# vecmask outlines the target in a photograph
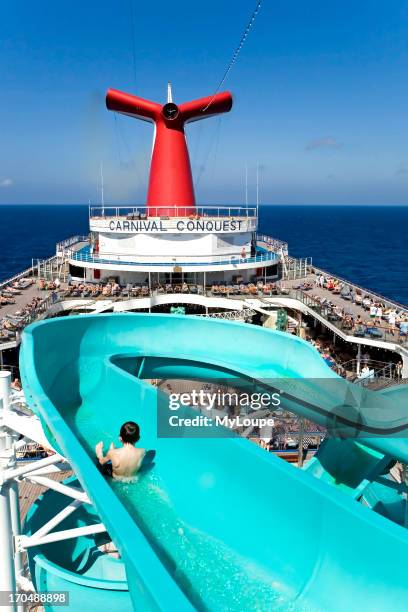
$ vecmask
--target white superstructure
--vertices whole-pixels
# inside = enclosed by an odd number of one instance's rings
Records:
[[[148,271],[155,282],[187,281],[192,278],[197,283],[197,274],[201,274],[201,283],[251,281],[277,277],[277,266],[281,257],[287,253],[286,243],[257,237],[258,215],[257,207],[221,207],[215,206],[197,207],[195,215],[188,215],[184,207],[176,207],[174,216],[160,215],[160,207],[156,209],[157,216],[149,215],[146,206],[90,208],[89,221],[90,233],[89,240],[77,245],[70,245],[66,252],[69,260],[71,279],[89,282],[99,282],[112,277],[120,284],[144,282]]]

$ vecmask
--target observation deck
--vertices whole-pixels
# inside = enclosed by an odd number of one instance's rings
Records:
[[[277,263],[282,255],[287,254],[287,243],[256,236],[259,209],[255,206],[198,206],[191,215],[191,208],[184,206],[172,206],[172,217],[165,213],[171,208],[167,206],[107,206],[89,207],[90,240],[65,251],[70,263],[75,266],[113,271],[140,272],[152,271],[167,273],[251,269],[268,267]]]
[[[89,207],[90,232],[98,232],[120,234],[174,234],[235,233],[252,232],[257,230],[258,211],[256,207],[231,206],[227,207],[211,206],[197,206],[195,214],[190,214],[191,208],[183,206],[172,206],[172,217],[167,215],[170,205],[165,206],[97,207]]]
[[[98,255],[90,252],[90,244],[82,246],[78,251],[70,250],[68,256],[70,263],[83,267],[94,267],[102,269],[114,270],[123,269],[137,271],[149,270],[159,272],[170,272],[177,268],[181,268],[185,271],[215,271],[221,268],[226,270],[243,269],[273,265],[279,262],[280,255],[272,251],[260,250],[252,257],[242,257],[235,255],[228,257],[224,255],[213,256],[205,259],[195,256],[190,258],[174,257],[169,261],[165,261],[163,257],[159,255],[141,260],[124,255],[116,255],[110,254]]]

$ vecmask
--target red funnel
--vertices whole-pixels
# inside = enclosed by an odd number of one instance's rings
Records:
[[[230,93],[226,92],[177,105],[172,102],[162,105],[117,90],[111,89],[107,91],[106,102],[107,108],[136,118],[153,122],[155,126],[155,133],[151,163],[147,201],[149,216],[186,216],[195,214],[195,200],[189,156],[185,137],[184,128],[185,123],[202,119],[221,113],[230,111],[232,104],[232,98]]]

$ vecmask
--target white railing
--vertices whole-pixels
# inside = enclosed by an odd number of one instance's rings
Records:
[[[21,316],[6,315],[3,317],[3,321],[7,321],[10,326],[2,328],[3,335],[0,339],[0,345],[12,342],[19,342],[21,337],[21,333],[26,326],[35,321],[43,317],[47,312],[51,306],[59,300],[58,292],[52,292],[39,303],[35,307],[32,311]]]
[[[252,257],[243,257],[239,255],[218,255],[209,257],[207,256],[191,256],[190,260],[186,259],[186,256],[174,256],[168,255],[164,260],[163,255],[151,256],[149,260],[134,260],[134,261],[122,259],[130,256],[125,254],[111,253],[107,253],[96,255],[88,252],[67,250],[66,253],[70,260],[91,263],[97,265],[115,265],[144,266],[148,267],[163,266],[168,266],[172,268],[175,266],[201,266],[224,265],[260,264],[274,261],[279,262],[279,255],[273,251],[269,251]],[[155,256],[157,260],[151,261]]]
[[[57,243],[56,246],[56,252],[57,254],[64,251],[75,244],[82,242],[88,242],[89,238],[89,235],[86,236],[82,235],[76,235]]]
[[[264,234],[257,234],[256,238],[258,242],[265,244],[266,248],[273,251],[277,253],[281,253],[286,256],[288,253],[288,243],[283,241]]]
[[[0,282],[0,293],[6,287],[12,283],[21,279],[27,276],[33,275],[34,267],[35,266],[32,266],[28,268],[11,277],[10,278]]]
[[[205,217],[224,217],[257,218],[258,214],[258,207],[236,206],[180,206],[170,204],[166,206],[157,205],[149,206],[99,206],[97,207],[93,206],[89,208],[89,215],[90,219],[106,218],[123,218],[131,220],[144,219],[148,217],[164,217],[168,218],[168,212],[171,208],[172,217],[188,218]]]
[[[362,299],[366,296],[374,302],[379,302],[384,303],[386,307],[395,308],[402,311],[408,315],[408,309],[407,305],[402,304],[396,301],[386,297],[371,290],[362,287],[333,273],[327,271],[312,265],[310,267],[310,271],[317,276],[323,275],[326,278],[332,278],[360,294]]]

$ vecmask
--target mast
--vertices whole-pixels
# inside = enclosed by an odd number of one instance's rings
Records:
[[[245,200],[246,208],[248,205],[248,167],[246,163],[245,165]]]
[[[104,187],[103,168],[103,164],[101,161],[100,168],[101,186],[101,200],[102,212],[102,216],[104,216]]]
[[[259,202],[259,162],[257,162],[256,169],[256,206],[258,210]]]
[[[172,93],[172,86],[170,81],[169,80],[167,87],[167,103],[171,103],[173,102]]]

